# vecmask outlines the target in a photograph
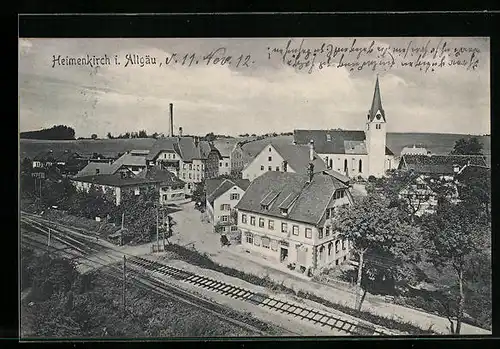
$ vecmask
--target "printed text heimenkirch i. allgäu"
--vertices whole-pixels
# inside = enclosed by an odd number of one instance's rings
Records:
[[[106,54],[103,56],[99,56],[91,55],[87,54],[86,56],[77,57],[73,57],[67,56],[64,57],[60,55],[53,55],[52,68],[56,66],[87,66],[94,67],[106,65],[111,65],[111,61],[110,57]]]

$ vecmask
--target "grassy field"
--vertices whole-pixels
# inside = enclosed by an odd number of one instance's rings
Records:
[[[113,139],[91,140],[59,141],[33,140],[28,140],[24,139],[20,140],[20,158],[27,157],[32,158],[40,152],[51,149],[55,151],[59,151],[68,149],[79,153],[82,155],[89,155],[95,152],[108,156],[135,149],[150,149],[155,140],[150,138],[146,139],[136,139]],[[450,152],[456,140],[470,136],[458,134],[407,133],[388,133],[387,140],[387,145],[397,156],[405,146],[410,146],[414,144],[419,144],[423,145],[430,151],[435,154],[445,154]],[[216,146],[224,148],[223,152],[227,154],[230,150],[241,138],[232,138],[230,139],[220,139],[215,142]],[[484,146],[484,154],[491,154],[490,136],[479,136],[480,139]],[[271,139],[276,142],[285,143],[291,143],[294,136],[279,136]],[[256,146],[259,143],[270,141],[268,139],[255,142]]]

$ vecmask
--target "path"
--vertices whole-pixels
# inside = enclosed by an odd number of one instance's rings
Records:
[[[218,234],[212,233],[212,225],[201,221],[201,213],[195,209],[193,203],[182,205],[182,211],[174,212],[172,216],[176,223],[174,227],[174,235],[170,240],[174,243],[182,245],[193,244],[196,250],[207,253],[212,260],[222,265],[260,276],[268,276],[274,281],[296,290],[300,290],[314,294],[329,301],[351,306],[355,303],[355,294],[348,288],[334,287],[313,281],[302,275],[290,272],[286,267],[275,262],[264,260],[252,253],[246,253],[239,244],[221,248]],[[414,309],[382,301],[379,297],[367,293],[363,306],[363,310],[382,316],[393,318],[400,321],[410,322],[424,329],[428,329],[432,325],[433,330],[445,334],[449,334],[449,320],[439,316]],[[491,334],[490,331],[462,323],[462,334]]]

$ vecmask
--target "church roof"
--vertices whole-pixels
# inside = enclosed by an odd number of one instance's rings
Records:
[[[315,152],[319,154],[367,154],[365,141],[366,136],[364,131],[352,130],[294,130],[294,142],[297,144],[308,144],[312,139],[314,143]],[[386,147],[386,155],[395,155],[390,149]]]
[[[382,106],[379,82],[378,76],[377,76],[372,104],[368,115],[368,119],[370,122],[373,121],[376,116],[377,112],[380,111],[382,117],[384,122],[386,121],[385,117],[385,113],[383,108]]]

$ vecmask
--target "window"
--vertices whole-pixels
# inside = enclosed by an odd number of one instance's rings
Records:
[[[165,200],[167,200],[167,196],[165,193],[163,196],[163,200],[167,201]]]
[[[346,158],[344,161],[344,172],[347,172],[348,168],[348,162]]]
[[[241,219],[242,223],[246,224],[247,222],[247,216],[246,214],[242,214]]]
[[[330,227],[328,226],[326,227],[325,228],[325,235],[327,238],[330,234]]]
[[[260,236],[256,235],[255,237],[254,235],[254,245],[256,246],[260,246],[261,242],[261,240]]]
[[[335,242],[335,252],[338,253],[339,251],[340,241],[338,240],[336,241]]]
[[[219,163],[220,168],[221,167],[223,166],[223,162],[221,160]]]
[[[262,237],[262,246],[265,248],[269,249],[270,247],[270,238],[266,237]]]
[[[271,250],[273,251],[277,251],[278,247],[278,241],[276,240],[271,240],[270,247],[271,245]]]
[[[230,199],[233,200],[238,200],[240,197],[241,196],[237,193],[233,193],[230,195]]]
[[[189,179],[192,179],[192,175],[193,174],[189,173]]]
[[[270,230],[274,230],[274,221],[272,220],[268,220],[268,229]]]
[[[272,167],[270,166],[268,166],[268,171],[272,171]]]
[[[221,221],[224,222],[228,222],[229,220],[229,216],[225,215],[221,216]]]
[[[281,231],[282,233],[286,233],[287,231],[287,223],[282,223],[281,226]]]
[[[326,135],[327,141],[331,141],[331,135],[329,134]]]
[[[331,253],[333,245],[334,244],[330,243],[328,245],[328,256],[331,256]]]
[[[190,188],[191,190],[191,184],[189,182],[187,186],[189,190]]]
[[[272,161],[272,157],[270,155],[268,158],[268,161]]]
[[[319,228],[318,233],[318,237],[319,239],[323,239],[323,228]]]
[[[189,164],[189,170],[192,170],[192,164]]]
[[[264,171],[264,167],[265,166],[261,165],[261,170]]]
[[[279,166],[276,166],[276,171],[279,171]]]
[[[168,157],[168,159],[171,159],[171,154],[169,152]]]
[[[200,170],[200,165],[198,163],[197,168],[197,170]]]
[[[265,218],[259,218],[259,227],[263,228],[265,226],[264,219]]]
[[[255,218],[256,217],[252,216],[250,218],[250,224],[254,226],[255,226]]]
[[[346,247],[345,240],[342,240],[342,250],[346,250]]]
[[[292,228],[292,234],[295,235],[299,235],[299,227],[295,225],[293,225]]]
[[[312,237],[312,229],[310,228],[305,228],[305,237],[311,239]]]
[[[331,213],[331,211],[328,207],[326,210],[326,219],[330,219]]]
[[[233,232],[238,230],[238,227],[236,226],[231,226],[230,230],[233,231]]]
[[[246,235],[246,242],[250,244],[253,244],[253,234],[249,232],[247,232]]]
[[[272,150],[270,146],[268,150],[270,153]]]
[[[225,207],[225,205],[223,204],[220,205],[220,210],[222,210],[223,211]]]
[[[359,166],[358,170],[361,174],[362,170],[362,161],[363,160],[359,159]]]
[[[225,167],[228,167],[228,162],[226,162],[225,165]]]
[[[140,189],[139,188],[135,188],[134,190],[134,194],[136,195],[140,195]]]
[[[183,164],[183,169],[186,169],[186,164]]]
[[[199,180],[199,176],[200,178],[199,174],[196,174],[196,179]]]

